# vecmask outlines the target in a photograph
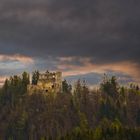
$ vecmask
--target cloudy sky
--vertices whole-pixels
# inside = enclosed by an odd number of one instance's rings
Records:
[[[19,74],[23,71],[33,72],[36,68],[41,71],[50,70],[58,70],[63,72],[64,77],[70,80],[74,80],[78,78],[85,78],[91,84],[97,84],[105,72],[112,75],[117,75],[118,77],[123,83],[133,81],[139,82],[140,76],[139,68],[140,68],[140,0],[0,0],[0,82],[1,84],[5,77],[15,74]]]

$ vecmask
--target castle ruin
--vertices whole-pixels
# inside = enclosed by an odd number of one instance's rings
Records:
[[[48,93],[52,93],[52,92],[56,93],[61,92],[62,88],[62,72],[51,72],[47,71],[44,73],[39,74],[39,78],[37,84],[38,85],[28,85],[28,92],[29,94],[38,93],[44,93],[44,94]]]

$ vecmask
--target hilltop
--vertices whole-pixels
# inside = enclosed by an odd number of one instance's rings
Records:
[[[1,123],[0,132],[0,139],[11,140],[104,140],[134,140],[138,140],[140,136],[140,90],[138,85],[132,84],[128,87],[121,86],[117,81],[116,77],[110,77],[105,76],[101,82],[98,89],[90,91],[85,81],[78,80],[72,90],[72,86],[68,84],[66,80],[62,81],[62,90],[57,92],[55,91],[48,90],[46,95],[42,90],[36,92],[32,94],[28,94],[28,84],[37,84],[39,77],[35,78],[38,72],[36,71],[32,77],[32,83],[30,83],[29,74],[25,72],[20,76],[13,76],[6,80],[3,86],[0,90],[0,125]]]

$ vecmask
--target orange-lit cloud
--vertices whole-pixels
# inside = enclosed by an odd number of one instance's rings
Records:
[[[1,76],[0,79],[0,86],[2,86],[7,77],[5,76]]]
[[[62,62],[59,66],[58,64],[58,69],[64,71],[63,74],[65,77],[70,76],[78,75],[82,75],[86,74],[91,73],[93,72],[102,74],[107,72],[108,71],[120,72],[131,76],[137,81],[139,81],[140,75],[139,71],[139,67],[137,63],[135,63],[127,61],[119,62],[115,63],[103,64],[94,64],[91,60],[90,58],[80,58],[79,61],[84,63],[81,65],[74,65],[71,63],[72,64],[67,64],[66,62],[68,59],[68,63],[71,60],[73,60],[73,58],[67,58],[69,59],[65,58],[66,59],[62,58],[64,59],[59,59],[63,61]],[[64,61],[65,63],[63,63]]]
[[[30,57],[18,54],[10,55],[0,54],[0,61],[18,61],[25,64],[33,63],[35,61]]]

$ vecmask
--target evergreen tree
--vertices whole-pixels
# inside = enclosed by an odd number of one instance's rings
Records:
[[[69,85],[65,79],[63,82],[62,80],[62,87],[63,93],[71,93],[72,87],[70,84]]]
[[[108,96],[108,95],[114,99],[116,99],[118,97],[118,93],[119,87],[117,80],[115,76],[113,76],[110,78],[106,77],[108,76],[106,74],[103,79],[103,82],[100,84],[100,88],[102,92]]]
[[[39,78],[39,71],[34,71],[32,75],[32,85],[37,85]]]
[[[27,72],[23,72],[22,77],[22,85],[21,89],[22,87],[22,92],[23,94],[27,92],[27,85],[31,84],[30,83],[30,81],[29,74]]]

